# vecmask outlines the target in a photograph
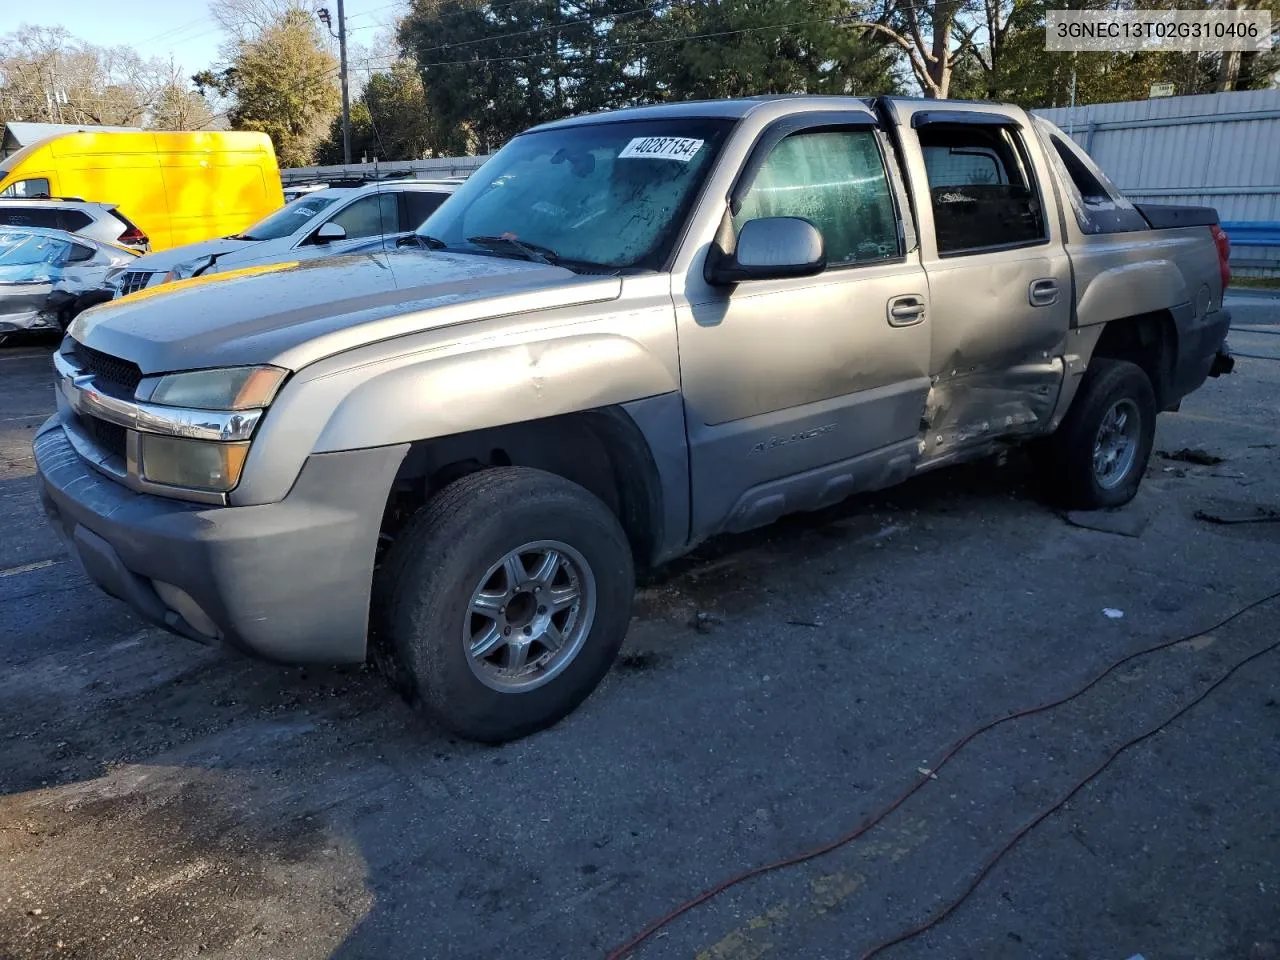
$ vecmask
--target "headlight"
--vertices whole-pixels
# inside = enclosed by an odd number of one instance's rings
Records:
[[[153,483],[196,490],[223,493],[231,490],[237,485],[249,448],[248,442],[234,443],[182,439],[141,432],[138,436],[139,469],[143,478]]]
[[[233,411],[268,407],[287,374],[286,370],[270,366],[226,368],[165,375],[156,382],[148,397],[138,397],[157,404],[207,410]]]

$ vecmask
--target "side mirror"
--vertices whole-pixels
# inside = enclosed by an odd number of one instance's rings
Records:
[[[812,276],[822,272],[827,265],[823,235],[810,221],[795,217],[772,217],[748,221],[739,232],[734,253],[729,254],[714,245],[707,261],[706,278],[711,285],[729,285],[749,280],[780,279]]]
[[[325,244],[346,239],[347,235],[345,229],[336,222],[330,221],[323,224],[319,227],[314,235],[314,242],[318,244]]]

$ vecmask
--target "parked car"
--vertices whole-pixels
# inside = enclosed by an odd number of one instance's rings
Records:
[[[304,194],[239,234],[145,256],[129,266],[127,271],[110,279],[121,297],[164,282],[284,261],[291,262],[349,252],[393,247],[398,239],[411,234],[458,186],[436,181],[398,180],[374,182],[358,188],[327,188]]]
[[[395,683],[454,732],[498,742],[544,728],[577,707],[607,672],[629,626],[635,565],[661,564],[717,533],[743,530],[1030,440],[1055,498],[1080,509],[1118,507],[1135,495],[1151,454],[1156,416],[1232,365],[1224,345],[1228,246],[1212,208],[1133,205],[1061,130],[1013,106],[927,100],[782,97],[660,105],[549,123],[513,138],[423,224],[412,247],[378,256],[336,257],[184,282],[98,307],[75,322],[56,357],[59,410],[33,444],[45,508],[93,580],[153,622],[200,641],[221,641],[276,661],[362,662],[371,643]]]
[[[265,133],[245,131],[202,131],[194,132],[85,130],[52,135],[22,148],[0,162],[0,198],[64,196],[118,205],[149,239],[153,250],[163,250],[242,230],[282,204],[283,196],[272,140]]]
[[[129,247],[140,253],[150,252],[149,238],[113,204],[83,201],[76,198],[54,198],[14,199],[0,199],[0,227],[31,227],[64,231],[109,244]]]
[[[0,227],[0,340],[14,333],[64,330],[80,311],[102,299],[98,294],[107,271],[135,259],[139,255],[132,249],[61,231],[27,227]]]

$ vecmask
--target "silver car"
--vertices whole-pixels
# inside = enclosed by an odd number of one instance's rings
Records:
[[[108,270],[124,267],[139,257],[133,250],[60,231],[23,227],[0,227],[0,342],[15,332],[63,330],[79,312],[103,298],[98,294]]]
[[[15,227],[31,227],[64,231],[105,243],[129,247],[140,253],[150,253],[150,238],[114,204],[81,200],[73,198],[0,198],[0,226]]]
[[[163,282],[282,262],[292,262],[376,248],[393,248],[398,240],[409,235],[429,217],[458,186],[454,183],[441,181],[403,180],[368,184],[361,187],[328,188],[304,194],[237,235],[174,248],[145,256],[109,279],[116,296],[124,296]]]

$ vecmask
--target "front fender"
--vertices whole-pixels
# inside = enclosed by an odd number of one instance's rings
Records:
[[[596,333],[489,349],[453,357],[424,359],[379,374],[359,384],[337,405],[315,444],[315,452],[343,450],[358,446],[380,446],[449,435],[622,403],[677,389],[662,362],[638,343],[618,334]]]
[[[478,324],[463,338],[457,330],[432,332],[410,345],[375,344],[313,365],[297,373],[282,390],[255,436],[240,486],[229,496],[233,505],[273,502],[286,495],[310,454],[395,445],[626,403],[680,389],[671,299],[656,294],[631,308],[603,315],[584,305],[552,323],[534,318],[496,330]]]

